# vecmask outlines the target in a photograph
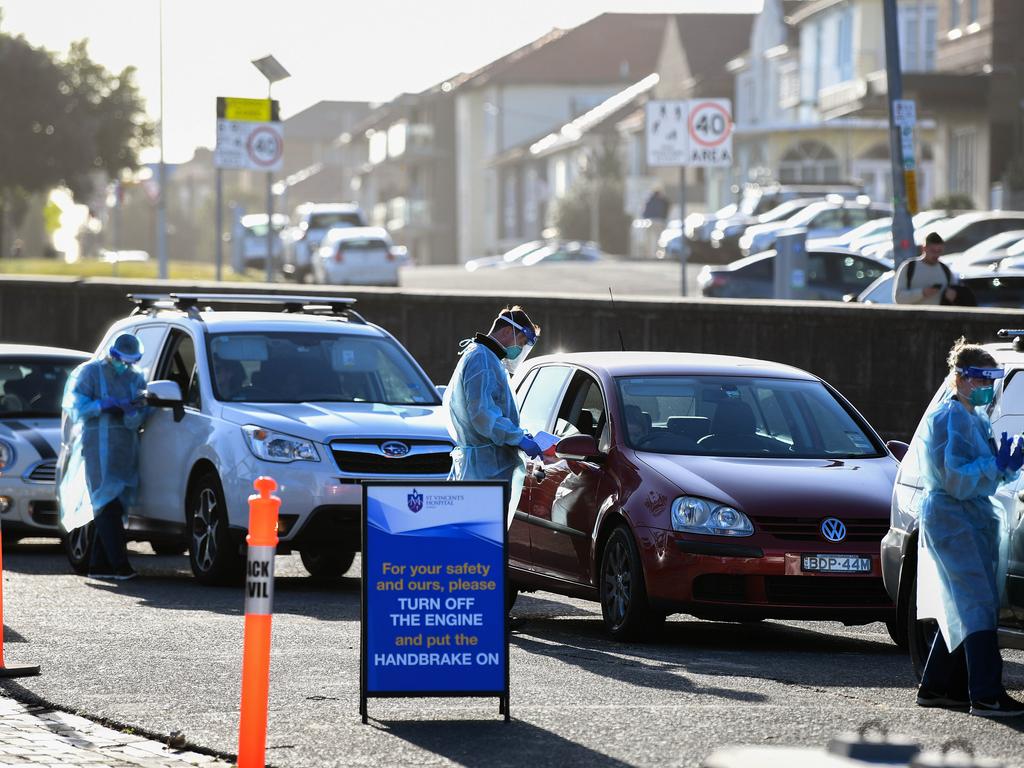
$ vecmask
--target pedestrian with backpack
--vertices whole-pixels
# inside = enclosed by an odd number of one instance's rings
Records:
[[[944,241],[938,233],[932,232],[927,235],[920,257],[903,262],[898,269],[893,284],[894,302],[898,304],[933,305],[957,303],[957,290],[954,286],[951,270],[939,260],[944,252]]]

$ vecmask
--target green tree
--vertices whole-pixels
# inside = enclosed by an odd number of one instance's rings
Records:
[[[116,76],[89,58],[85,40],[74,44],[64,59],[31,44],[22,37],[0,32],[0,101],[4,106],[4,119],[0,121],[0,228],[7,209],[24,208],[24,201],[33,194],[46,192],[58,185],[67,185],[80,200],[91,192],[94,171],[104,171],[110,178],[138,166],[138,151],[152,137],[153,127],[145,118],[144,106],[130,66]]]
[[[554,215],[554,223],[561,237],[568,239],[591,240],[594,234],[592,219],[596,207],[598,220],[597,233],[598,243],[603,250],[610,253],[623,254],[628,252],[629,242],[630,217],[624,210],[624,188],[622,169],[617,143],[614,137],[608,136],[596,150],[591,153],[586,169],[566,195],[559,200]]]

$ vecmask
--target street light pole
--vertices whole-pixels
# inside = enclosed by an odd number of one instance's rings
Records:
[[[899,49],[897,1],[893,0],[883,0],[888,101],[893,200],[893,220],[892,231],[894,263],[898,267],[902,262],[915,257],[916,253],[913,225],[908,208],[904,171],[905,167],[900,126],[896,124],[894,103],[902,98],[902,78]]]
[[[268,79],[268,108],[270,112],[270,118],[273,119],[272,85],[276,82],[290,77],[290,73],[271,55],[250,62]],[[274,234],[272,222],[273,210],[273,172],[268,170],[267,175],[267,213],[266,264],[266,282],[274,282],[273,257],[273,250]]]
[[[168,279],[169,273],[168,262],[167,241],[166,200],[166,169],[164,151],[164,86],[163,67],[164,63],[163,48],[163,0],[158,1],[159,22],[159,146],[157,213],[157,237],[158,277],[164,280]]]

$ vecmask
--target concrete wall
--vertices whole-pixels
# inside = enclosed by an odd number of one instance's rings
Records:
[[[993,341],[997,329],[1022,325],[1021,313],[1010,310],[956,310],[936,307],[916,309],[810,302],[778,303],[772,302],[676,299],[617,300],[615,312],[604,297],[559,297],[523,294],[503,296],[368,289],[344,292],[359,299],[358,311],[397,335],[437,383],[446,383],[454,366],[459,340],[486,329],[497,310],[511,300],[520,302],[544,329],[535,355],[556,351],[617,350],[619,330],[628,349],[716,353],[762,358],[792,364],[823,377],[850,399],[884,436],[908,438],[945,372],[944,356],[954,340],[962,334],[972,340]],[[131,291],[154,292],[156,287],[127,281],[19,278],[0,279],[0,341],[44,344],[93,349],[108,325],[132,310],[124,295]],[[255,292],[260,287],[235,284],[163,285],[162,290],[218,292]],[[276,292],[295,293],[295,286],[274,286]]]

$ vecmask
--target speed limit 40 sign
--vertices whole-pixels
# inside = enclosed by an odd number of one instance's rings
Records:
[[[648,160],[650,165],[674,166],[727,167],[733,164],[731,102],[727,99],[696,99],[685,101],[652,101],[647,104],[647,124]],[[673,122],[677,123],[678,129],[673,135],[664,127]],[[666,151],[670,136],[674,140],[671,145],[672,152]],[[675,117],[674,121],[666,120],[665,115]]]

